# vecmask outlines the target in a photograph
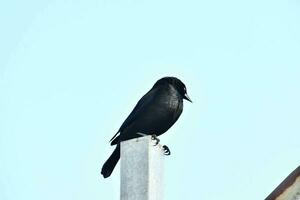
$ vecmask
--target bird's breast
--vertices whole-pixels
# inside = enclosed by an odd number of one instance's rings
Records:
[[[155,105],[159,105],[157,108],[158,117],[167,125],[165,126],[169,126],[173,125],[178,118],[182,112],[183,106],[183,101],[175,92],[169,91],[167,93],[162,95],[158,100],[158,103]]]

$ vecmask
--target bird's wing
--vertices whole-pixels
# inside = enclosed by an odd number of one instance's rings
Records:
[[[155,97],[156,95],[156,90],[158,89],[153,88],[145,94],[138,102],[130,114],[123,123],[116,134],[114,135],[110,141],[110,142],[114,140],[117,137],[118,133],[122,132],[125,128],[129,126],[137,117],[139,114],[143,113],[142,110],[144,110]]]

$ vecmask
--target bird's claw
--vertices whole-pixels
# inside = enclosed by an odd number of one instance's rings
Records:
[[[162,146],[164,153],[164,155],[170,155],[171,153],[170,149],[165,145]]]
[[[151,137],[152,140],[155,140],[155,142],[154,146],[158,145],[160,141],[160,139],[158,139],[158,138],[154,133]]]

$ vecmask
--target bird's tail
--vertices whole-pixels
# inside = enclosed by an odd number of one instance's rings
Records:
[[[117,164],[120,157],[120,145],[119,143],[111,155],[108,159],[104,164],[102,168],[101,173],[105,179],[106,178],[109,177],[114,169],[116,165]]]

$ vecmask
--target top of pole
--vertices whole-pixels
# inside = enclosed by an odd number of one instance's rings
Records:
[[[121,142],[121,200],[163,200],[163,170],[164,152],[162,146],[159,144],[154,146],[155,142],[151,138],[151,136],[145,136]]]

